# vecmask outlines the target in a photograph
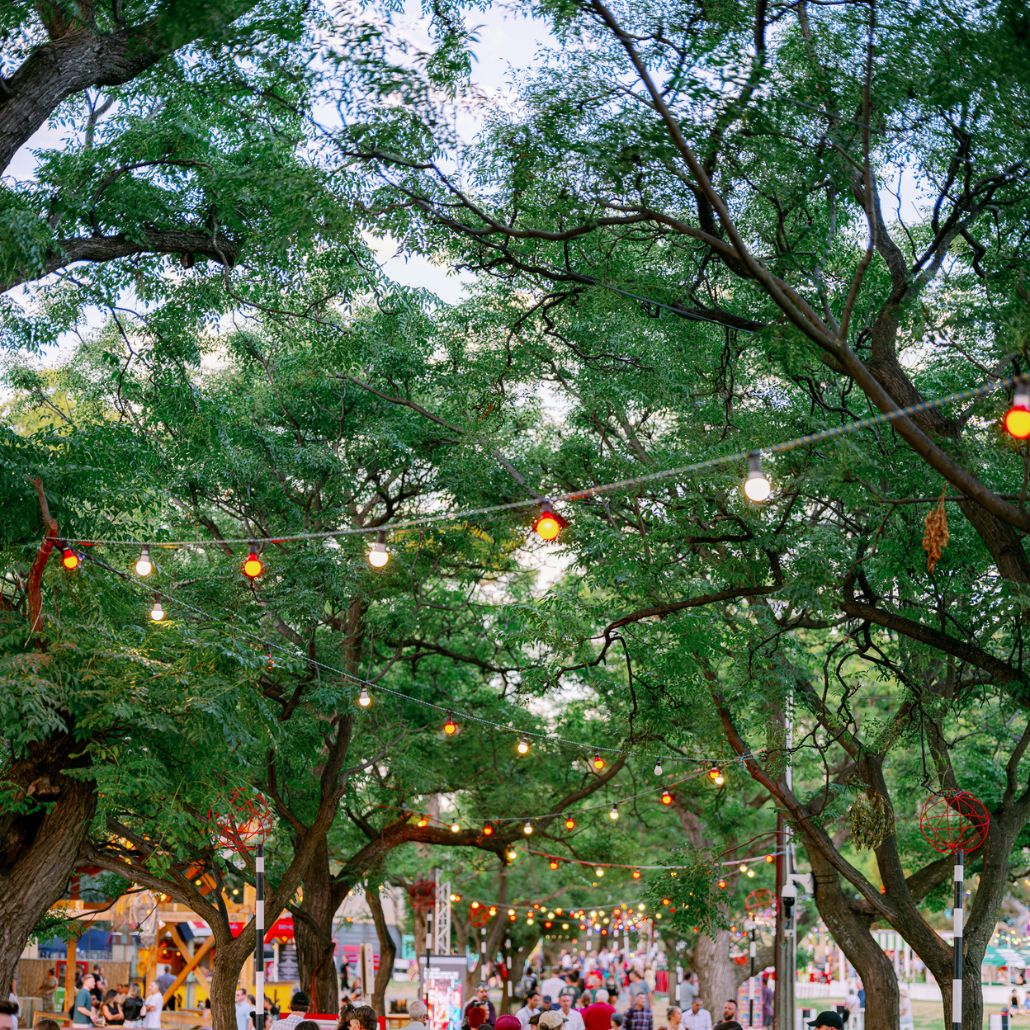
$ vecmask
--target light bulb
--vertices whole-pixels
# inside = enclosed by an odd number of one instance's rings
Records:
[[[754,870],[749,868],[746,874],[747,878],[754,878],[756,874]]]
[[[516,747],[517,753],[521,756],[527,755],[531,749],[531,745],[529,740],[524,736],[519,739]]]
[[[459,824],[456,822],[451,824],[450,829],[453,835],[459,833],[461,828]]]
[[[748,871],[748,867],[746,863],[741,863],[738,868],[741,873],[745,873]]]
[[[544,501],[542,509],[533,525],[533,530],[542,539],[549,542],[555,540],[567,524],[567,520],[552,510],[549,502]]]
[[[612,806],[609,812],[609,817],[613,822],[618,820],[619,816],[618,804],[616,803],[612,805]]]
[[[264,570],[263,564],[257,554],[255,549],[252,548],[247,558],[242,566],[242,571],[244,575],[253,580],[260,576]]]
[[[506,858],[509,863],[511,863],[515,861],[517,857],[517,851],[513,848],[509,848],[506,852]]]
[[[367,559],[371,567],[378,569],[384,568],[389,562],[390,556],[386,546],[384,533],[379,533],[376,539],[370,543]]]
[[[159,599],[155,599],[150,612],[150,619],[154,622],[162,622],[165,618],[165,613],[161,602]]]
[[[599,753],[595,753],[592,762],[593,769],[599,772],[605,768],[606,763],[603,757]]]
[[[373,700],[365,686],[362,686],[357,701],[358,705],[364,708],[372,706]]]
[[[533,826],[531,822],[527,820],[523,827],[523,831],[524,835],[528,836],[532,834],[534,830]]]
[[[482,835],[488,837],[494,835],[495,831],[495,827],[490,823],[486,823],[482,830]]]
[[[595,876],[598,878],[602,878],[604,875],[604,868],[598,865],[595,869]]]
[[[1030,437],[1030,390],[1025,386],[1021,386],[1016,389],[1012,404],[1007,411],[1004,417],[1003,424],[1006,431],[1017,440],[1024,440]]]
[[[417,826],[421,828],[428,826],[429,820],[427,816],[421,815],[417,822]]]
[[[139,557],[135,563],[134,568],[135,573],[143,578],[149,576],[153,571],[153,564],[151,560],[148,547],[143,547]]]
[[[453,716],[449,715],[443,726],[443,731],[445,735],[450,736],[456,735],[458,731],[458,725],[454,720]]]
[[[752,452],[748,458],[748,473],[743,488],[746,497],[751,501],[757,503],[765,502],[771,495],[771,484],[762,469],[760,456],[758,452]]]
[[[668,806],[673,803],[673,798],[671,794],[668,790],[664,790],[660,798],[661,805]]]
[[[661,758],[657,758],[654,768],[653,773],[656,778],[663,776],[663,767],[661,762]]]
[[[725,890],[727,887],[727,881],[724,879],[720,879],[718,882],[719,889]]]
[[[708,773],[708,777],[713,784],[720,786],[724,784],[725,780],[720,768],[716,766],[711,768]]]
[[[638,869],[634,869],[631,875],[633,879],[639,880],[641,877],[641,871]]]
[[[68,571],[73,571],[77,569],[80,563],[79,555],[75,551],[70,548],[63,548],[62,553],[61,562],[63,567]]]
[[[571,831],[577,825],[575,819],[570,816],[565,819],[564,824],[565,828]]]
[[[559,862],[552,858],[549,862],[549,868],[552,870],[557,870],[559,867]]]

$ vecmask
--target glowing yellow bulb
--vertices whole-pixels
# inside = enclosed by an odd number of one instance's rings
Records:
[[[364,708],[372,706],[373,700],[366,687],[362,686],[361,690],[357,699],[358,705]]]
[[[1019,440],[1030,438],[1030,392],[1024,387],[1017,390],[1012,405],[1005,414],[1003,424],[1005,429],[1010,435]]]
[[[521,756],[527,755],[531,749],[531,745],[529,741],[525,736],[519,739],[516,747],[517,753]]]
[[[264,569],[263,564],[254,550],[251,550],[246,560],[243,564],[242,569],[244,575],[253,580],[262,574]]]
[[[80,562],[78,554],[68,547],[62,550],[62,556],[61,561],[64,568],[69,571],[74,571],[79,566]]]
[[[453,835],[459,833],[461,828],[459,824],[456,822],[451,824],[450,829]]]
[[[533,529],[542,540],[549,542],[555,540],[567,523],[564,518],[551,510],[546,504],[534,523]]]
[[[592,765],[595,771],[602,771],[605,767],[606,763],[603,757],[598,753],[596,753],[592,761]]]
[[[371,567],[378,569],[384,568],[389,562],[390,556],[384,540],[380,538],[370,543],[367,559]]]
[[[456,735],[458,731],[458,726],[451,715],[449,716],[443,726],[443,731],[445,735],[450,736]]]
[[[534,828],[531,822],[527,820],[523,827],[523,831],[524,835],[529,836],[534,832]]]

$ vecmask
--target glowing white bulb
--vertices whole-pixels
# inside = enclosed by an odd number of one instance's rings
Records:
[[[523,827],[523,833],[527,836],[531,835],[535,831],[531,822],[527,820]]]
[[[162,622],[165,618],[165,613],[161,602],[159,599],[155,599],[150,612],[150,619],[154,622]]]
[[[745,496],[754,503],[762,503],[769,499],[772,491],[770,482],[762,469],[760,455],[756,452],[752,452],[748,458],[748,470],[747,477],[743,485]]]
[[[459,824],[455,822],[451,824],[450,829],[453,834],[459,833],[461,828]]]
[[[661,777],[663,774],[663,769],[660,758],[656,760],[654,768],[654,777]]]
[[[619,816],[618,804],[613,804],[609,812],[609,817],[613,822],[618,820]]]
[[[517,753],[521,756],[525,756],[530,752],[531,746],[529,740],[525,737],[521,737],[518,742],[516,747]]]
[[[134,570],[139,577],[148,577],[153,571],[153,564],[150,558],[148,547],[143,547],[139,557],[135,563]]]
[[[357,701],[358,705],[364,708],[370,707],[373,702],[371,697],[366,687],[362,685]]]
[[[388,564],[390,557],[384,539],[378,539],[370,543],[367,559],[370,565],[376,569],[382,569]]]

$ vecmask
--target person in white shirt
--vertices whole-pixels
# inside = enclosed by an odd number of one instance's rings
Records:
[[[245,989],[241,987],[237,987],[235,994],[235,1010],[237,1026],[237,1030],[248,1030],[248,1026],[250,1019],[251,1006]]]
[[[306,1014],[311,1006],[310,998],[305,991],[297,990],[292,995],[290,1005],[290,1014],[272,1022],[269,1030],[291,1030],[307,1018]],[[352,1004],[357,1008],[358,1001],[352,998]]]
[[[695,997],[692,1002],[690,1011],[683,1014],[682,1023],[684,1030],[712,1030],[712,1020],[709,1012],[702,1007],[702,1002],[699,997]]]
[[[567,983],[561,977],[561,971],[560,967],[556,967],[552,972],[551,976],[544,980],[540,987],[541,994],[546,998],[549,998],[551,1003],[556,1004],[560,993]]]
[[[566,993],[559,996],[559,1010],[563,1017],[563,1030],[585,1030],[585,1025],[581,1013],[572,1007],[572,998],[571,994]]]
[[[401,1029],[403,1030],[426,1030],[428,1010],[427,1007],[420,999],[416,998],[409,1002],[407,1008],[408,1014],[411,1018],[411,1022]]]
[[[162,992],[155,979],[150,986],[144,1002],[144,1010],[143,1027],[147,1030],[160,1030],[161,1024],[161,1013],[163,1009],[163,997]]]
[[[519,1021],[523,1030],[528,1030],[532,1016],[540,1009],[542,1002],[542,998],[541,993],[537,990],[532,990],[527,998],[526,1005],[519,1009],[515,1014]]]

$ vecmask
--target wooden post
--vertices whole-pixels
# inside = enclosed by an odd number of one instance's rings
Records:
[[[77,954],[77,937],[70,937],[67,942],[66,949],[65,993],[64,1010],[66,1012],[70,1009],[75,997],[75,977]]]

